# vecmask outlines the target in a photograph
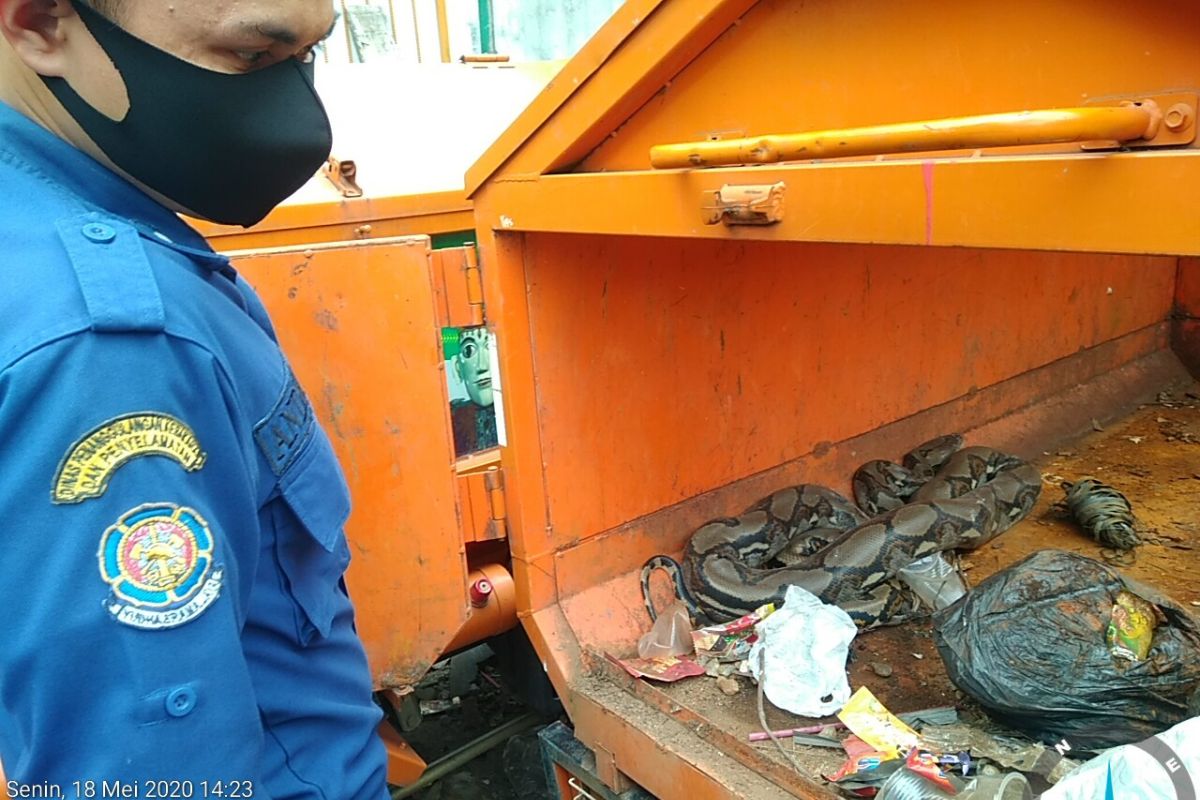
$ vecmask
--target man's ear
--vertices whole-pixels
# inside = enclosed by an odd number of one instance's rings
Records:
[[[33,71],[47,77],[62,77],[67,67],[63,56],[67,28],[63,22],[76,16],[76,11],[69,0],[0,0],[0,33],[8,42],[18,57]]]

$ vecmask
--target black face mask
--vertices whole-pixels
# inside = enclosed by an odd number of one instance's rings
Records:
[[[117,123],[91,106],[61,78],[42,77],[45,83],[85,132],[114,164],[138,181],[195,214],[220,223],[252,226],[312,177],[329,156],[333,142],[329,119],[313,85],[313,66],[291,59],[249,74],[223,74],[188,63],[133,36],[81,2],[73,3],[90,31],[124,79],[130,105],[126,118]]]

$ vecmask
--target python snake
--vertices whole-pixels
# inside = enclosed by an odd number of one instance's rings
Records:
[[[916,447],[903,458],[903,465],[881,460],[866,462],[851,479],[856,503],[827,487],[807,483],[787,488],[759,500],[738,516],[710,521],[693,533],[685,549],[682,565],[664,554],[651,557],[642,568],[641,579],[644,601],[652,619],[656,617],[649,591],[650,574],[662,568],[672,576],[677,594],[694,614],[719,622],[741,617],[768,603],[781,604],[788,585],[799,585],[824,601],[844,608],[861,628],[899,623],[916,610],[915,598],[896,578],[899,570],[918,559],[945,550],[978,548],[1025,517],[1034,506],[1043,487],[1039,471],[1023,460],[987,447],[964,447],[961,435],[945,435]]]

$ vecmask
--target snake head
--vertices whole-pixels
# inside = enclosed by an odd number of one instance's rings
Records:
[[[903,506],[908,500],[922,485],[923,481],[909,469],[886,460],[873,460],[865,463],[854,474],[852,482],[856,503],[872,517]]]

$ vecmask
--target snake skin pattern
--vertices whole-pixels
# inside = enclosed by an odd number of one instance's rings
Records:
[[[978,548],[1025,517],[1035,505],[1042,487],[1040,471],[1020,459],[987,447],[963,447],[962,436],[949,434],[920,445],[905,456],[903,465],[882,461],[867,461],[852,476],[855,502],[824,486],[804,484],[777,491],[735,517],[713,520],[694,532],[685,549],[682,566],[666,555],[653,556],[642,568],[642,591],[652,619],[656,614],[649,597],[649,576],[657,568],[670,573],[679,596],[696,615],[720,622],[748,614],[766,603],[781,604],[787,585],[799,585],[824,601],[842,607],[862,628],[899,623],[916,610],[915,599],[896,577],[899,570],[918,559],[945,550]]]

